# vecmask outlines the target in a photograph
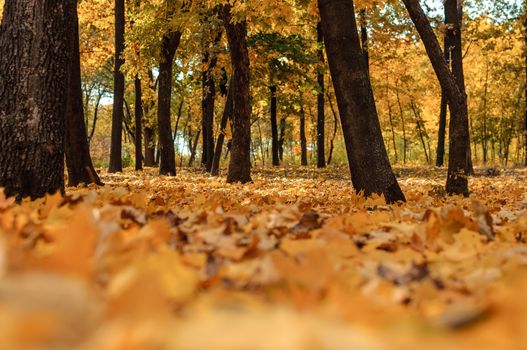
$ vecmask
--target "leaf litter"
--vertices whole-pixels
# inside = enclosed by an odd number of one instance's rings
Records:
[[[0,194],[0,338],[5,349],[424,349],[527,349],[527,303],[522,299],[527,292],[527,206],[526,173],[520,170],[508,171],[497,177],[476,177],[471,180],[472,197],[447,197],[439,189],[445,178],[440,169],[400,168],[401,182],[409,203],[387,206],[382,197],[365,198],[353,192],[344,171],[287,169],[287,175],[281,169],[256,172],[252,185],[234,185],[185,168],[174,178],[156,176],[153,168],[144,173],[103,174],[106,187],[69,188],[65,197],[54,195],[20,205]]]

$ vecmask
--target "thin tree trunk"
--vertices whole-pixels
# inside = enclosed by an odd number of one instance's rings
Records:
[[[247,46],[247,22],[244,20],[238,20],[232,23],[231,9],[231,5],[224,5],[222,11],[223,22],[226,28],[230,52],[233,71],[232,83],[233,89],[233,101],[234,107],[232,121],[233,126],[232,131],[233,135],[231,155],[227,180],[230,183],[239,182],[244,183],[251,182],[251,163],[250,159],[251,131],[250,119],[251,115],[250,86],[250,64]]]
[[[321,22],[318,22],[317,27],[317,42],[320,47],[318,52],[320,65],[317,78],[319,89],[317,96],[317,168],[323,168],[326,166],[325,153],[325,84],[325,64],[323,44],[324,39]]]
[[[402,106],[402,102],[401,104],[399,89],[397,85],[396,88],[396,94],[399,111],[400,115],[403,133],[403,164],[406,164],[407,160],[407,142],[406,125],[404,116],[404,112]]]
[[[278,125],[277,120],[277,100],[276,95],[277,89],[275,85],[271,85],[269,89],[270,89],[270,119],[271,125],[272,147],[272,166],[280,166],[279,145]]]
[[[178,31],[165,34],[162,44],[161,53],[161,61],[159,66],[158,95],[158,125],[160,164],[160,175],[176,176],[175,155],[174,144],[171,129],[171,102],[173,78],[172,76],[173,68],[173,62],[175,54],[180,42],[181,32]]]
[[[111,144],[110,154],[109,173],[122,172],[122,159],[121,155],[122,141],[122,125],[124,117],[124,99],[125,79],[124,75],[121,71],[121,68],[124,63],[123,55],[125,47],[125,0],[115,0],[115,46],[114,69],[114,96],[112,116],[112,121]]]
[[[448,107],[448,101],[445,93],[441,88],[441,100],[439,121],[438,136],[438,140],[436,154],[436,166],[441,167],[444,165],[445,148],[446,130]],[[452,35],[452,29],[449,25],[451,19],[449,18],[450,14],[447,10],[447,6],[444,6],[445,22],[444,49],[443,53],[446,61],[449,66],[451,65],[451,44],[453,40]]]
[[[226,100],[225,105],[220,124],[220,131],[216,143],[211,171],[212,176],[219,176],[219,169],[222,152],[225,136],[225,130],[226,130],[229,118],[232,118],[233,106],[233,102],[232,87],[229,86]]]
[[[82,183],[88,184],[93,183],[102,185],[98,175],[93,166],[90,154],[83,108],[81,80],[80,53],[79,40],[78,19],[76,6],[74,6],[69,16],[71,20],[71,30],[73,34],[73,47],[70,64],[65,122],[66,126],[65,149],[65,155],[68,173],[68,186],[76,186]]]
[[[142,92],[141,79],[137,75],[134,82],[135,88],[135,135],[134,139],[135,151],[135,170],[143,170],[142,140],[142,131],[143,111]]]
[[[284,153],[285,134],[286,128],[286,120],[283,116],[281,119],[280,117],[280,127],[279,131],[280,131],[279,135],[278,144],[278,149],[279,157],[280,161],[283,161]]]
[[[191,140],[191,152],[188,164],[189,167],[191,167],[195,160],[197,146],[199,138],[201,134],[201,129],[199,129],[195,136],[193,144]]]
[[[450,71],[437,39],[431,27],[428,19],[424,13],[420,5],[418,0],[403,0],[404,3],[416,28],[420,35],[437,77],[443,90],[446,94],[449,102],[451,114],[449,150],[449,165],[446,188],[448,194],[462,194],[468,197],[468,181],[466,175],[468,157],[467,152],[470,145],[469,141],[468,120],[468,112],[466,94],[459,88],[458,83]]]
[[[486,63],[486,72],[484,92],[483,101],[483,131],[482,140],[483,158],[483,162],[486,166],[488,159],[488,146],[487,137],[488,133],[487,126],[487,119],[488,115],[487,110],[487,105],[488,97],[487,99],[488,91],[489,68],[488,60]]]
[[[97,120],[98,120],[98,112],[100,104],[102,98],[105,93],[104,89],[98,96],[94,110],[93,121],[91,130],[90,134],[88,138],[88,143],[90,144],[95,132]]]
[[[387,95],[388,110],[390,125],[392,136],[392,141],[394,149],[395,161],[396,164],[398,161],[398,154],[396,141],[396,137],[394,124],[393,117],[392,109],[388,94],[387,92]]]
[[[327,164],[331,164],[333,156],[334,146],[334,142],[337,134],[338,128],[338,116],[333,105],[329,91],[328,90],[327,97],[328,101],[334,120],[334,127],[332,136],[330,142],[330,147]]]
[[[363,9],[359,12],[359,18],[361,34],[361,45],[363,53],[368,69],[368,74],[369,72],[369,48],[368,37],[367,18],[366,11],[367,10]]]
[[[213,132],[214,122],[214,114],[216,90],[214,80],[213,71],[217,63],[217,56],[209,52],[205,52],[203,63],[207,65],[207,69],[202,74],[202,131],[203,135],[202,162],[203,167],[209,172],[211,172],[214,155],[214,136]],[[217,40],[221,40],[221,36],[218,36]]]
[[[352,181],[356,191],[361,192],[368,196],[374,193],[383,194],[387,202],[391,203],[405,200],[391,167],[383,140],[367,66],[358,35],[353,1],[327,0],[319,0],[318,3],[321,16],[327,55],[337,98],[345,140]]]
[[[71,0],[62,1],[59,6],[51,0],[32,1],[5,1],[3,18],[0,26],[0,185],[8,196],[15,196],[19,199],[26,197],[36,198],[59,191],[64,191],[64,157],[65,115],[69,66],[73,42],[70,14],[76,3]]]
[[[411,107],[413,111],[415,118],[417,129],[423,148],[424,151],[427,164],[430,164],[430,159],[427,150],[426,144],[424,139],[423,132],[421,125],[422,125],[422,121],[416,106],[414,102],[412,100],[411,102]]]
[[[308,165],[307,154],[307,142],[305,130],[305,115],[303,99],[302,94],[300,94],[300,133],[301,155],[301,164],[302,166],[306,166]]]

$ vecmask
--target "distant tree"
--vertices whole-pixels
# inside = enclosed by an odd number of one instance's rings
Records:
[[[76,2],[72,0],[66,0],[59,3],[49,0],[20,0],[6,2],[0,28],[0,187],[4,187],[8,196],[37,198],[64,189],[64,157],[65,115],[69,65],[73,43],[73,35],[70,17]]]

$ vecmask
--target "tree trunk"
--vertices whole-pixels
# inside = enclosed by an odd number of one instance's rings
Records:
[[[396,136],[394,122],[393,118],[392,107],[389,99],[388,92],[386,97],[388,105],[388,109],[389,119],[392,136],[392,141],[394,149],[395,161],[396,164],[398,161],[398,153],[397,149]]]
[[[330,142],[330,146],[327,164],[331,164],[333,156],[334,147],[334,143],[338,129],[338,117],[332,102],[330,93],[328,91],[327,96],[328,101],[333,117],[334,121],[334,125],[333,132]]]
[[[383,194],[387,202],[391,203],[406,200],[392,170],[384,144],[365,58],[362,51],[357,30],[353,1],[327,0],[319,0],[318,3],[322,21],[325,45],[341,118],[352,181],[356,191],[361,192],[368,196],[374,193]]]
[[[102,185],[98,175],[93,166],[90,154],[83,108],[81,80],[80,55],[78,21],[77,10],[75,5],[69,16],[71,21],[71,25],[70,29],[73,34],[73,48],[69,68],[69,75],[65,123],[66,127],[65,148],[65,152],[68,175],[68,186],[76,186],[82,183],[88,184],[93,183]]]
[[[419,112],[417,109],[417,107],[413,101],[411,101],[411,107],[413,111],[415,119],[417,129],[420,140],[422,144],[424,153],[425,153],[425,157],[427,164],[430,164],[430,157],[429,157],[426,145],[424,138],[422,127],[422,120],[420,116]]]
[[[201,129],[199,129],[195,136],[194,140],[193,142],[191,137],[190,142],[190,148],[191,152],[188,164],[189,167],[191,167],[195,160],[197,146],[199,138],[201,134]]]
[[[175,155],[174,143],[172,138],[171,115],[171,102],[173,78],[172,76],[173,70],[173,62],[175,54],[180,42],[181,32],[176,31],[165,34],[162,44],[161,53],[161,61],[159,66],[158,89],[158,133],[159,137],[160,167],[160,175],[176,176]]]
[[[525,165],[527,168],[527,80],[525,83],[525,92],[524,90],[525,98],[525,102],[524,121],[524,132],[525,154]],[[525,46],[527,51],[527,13],[525,15],[524,24]],[[525,65],[526,79],[527,77],[527,56],[526,54],[525,61]]]
[[[445,93],[449,102],[451,115],[450,127],[449,154],[449,163],[446,189],[448,194],[460,194],[468,196],[468,181],[466,176],[467,162],[468,159],[467,152],[470,145],[468,131],[468,113],[466,95],[459,87],[456,80],[450,71],[438,41],[431,27],[428,19],[424,13],[420,5],[418,0],[403,0],[404,3],[416,28],[420,35],[441,87]]]
[[[211,172],[214,154],[214,136],[213,132],[214,122],[214,112],[216,89],[213,75],[213,71],[217,62],[217,58],[215,55],[211,58],[210,52],[206,52],[204,60],[204,63],[207,63],[207,68],[202,75],[202,134],[203,139],[202,160],[202,164],[205,170]]]
[[[280,126],[279,133],[278,146],[279,160],[283,162],[284,150],[285,137],[286,125],[286,120],[283,116],[281,119],[280,117]]]
[[[73,42],[70,17],[75,5],[73,0],[63,1],[59,4],[49,0],[5,1],[2,24],[0,26],[0,186],[4,188],[6,196],[16,196],[19,200],[25,197],[38,198],[50,193],[64,190],[64,160],[65,114],[69,66]]]
[[[465,89],[465,84],[463,64],[462,37],[463,5],[464,0],[445,0],[445,7],[448,14],[449,23],[452,27],[451,56],[451,61],[452,73],[465,100],[465,106],[467,103]],[[466,158],[465,175],[473,175],[474,173],[471,154],[470,133],[468,116],[468,112],[463,120],[466,130]]]
[[[319,63],[320,65],[317,78],[319,89],[317,97],[317,168],[323,168],[326,166],[325,153],[325,84],[325,76],[324,72],[325,64],[323,42],[324,41],[321,22],[318,22],[317,27],[317,42],[319,46]]]
[[[232,79],[233,93],[233,104],[234,104],[232,121],[233,127],[232,133],[233,133],[232,147],[227,182],[232,183],[237,182],[246,183],[252,181],[250,173],[251,164],[250,160],[251,128],[250,120],[251,114],[250,87],[250,64],[247,46],[247,22],[244,20],[238,20],[235,22],[231,22],[231,5],[224,5],[222,13],[223,20],[227,33],[232,65],[233,75]]]
[[[306,166],[308,165],[307,154],[307,141],[305,129],[305,113],[303,99],[302,94],[300,94],[300,133],[301,155],[301,164],[302,166]]]
[[[406,164],[407,160],[407,145],[408,145],[406,129],[406,122],[404,116],[404,112],[400,98],[400,94],[398,84],[396,84],[396,95],[399,112],[401,120],[401,124],[403,133],[403,164]]]
[[[277,88],[273,84],[270,88],[270,117],[271,123],[272,145],[272,166],[280,166],[279,145],[279,141],[277,117],[277,101],[276,94]]]
[[[104,89],[103,91],[100,92],[96,101],[96,102],[94,110],[92,126],[91,131],[88,137],[88,144],[90,144],[95,132],[97,122],[98,118],[98,112],[100,104],[102,98],[105,93]]]
[[[124,63],[123,55],[125,47],[125,0],[115,0],[115,46],[114,69],[114,96],[112,116],[112,121],[111,144],[110,154],[109,173],[122,172],[122,159],[121,155],[122,143],[122,125],[124,117],[124,99],[125,79],[124,75],[121,71],[121,68]]]
[[[142,140],[142,128],[143,112],[142,91],[141,80],[137,75],[134,82],[135,88],[135,135],[134,139],[135,143],[135,170],[143,170]]]
[[[150,127],[145,127],[144,130],[145,146],[144,144],[145,152],[144,166],[151,167],[155,166],[155,134],[154,130]]]
[[[221,157],[225,135],[225,131],[227,127],[228,121],[232,114],[233,109],[233,105],[232,84],[228,89],[227,96],[223,113],[222,118],[220,124],[220,131],[216,143],[211,171],[211,176],[218,176]]]
[[[448,107],[448,103],[446,95],[442,89],[441,96],[441,101],[439,121],[438,136],[438,140],[436,154],[436,166],[440,167],[444,166],[445,146],[446,130]],[[449,25],[452,21],[450,18],[450,13],[447,9],[446,3],[444,7],[445,17],[445,24],[446,26],[444,38],[444,56],[446,61],[449,66],[451,65],[451,44],[453,40],[452,35],[452,29]]]

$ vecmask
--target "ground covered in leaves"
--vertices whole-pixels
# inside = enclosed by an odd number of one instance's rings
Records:
[[[508,170],[499,175],[481,170],[470,182],[472,198],[446,197],[443,190],[444,171],[437,169],[397,169],[408,204],[387,206],[381,198],[363,198],[353,193],[346,169],[282,169],[256,171],[253,185],[227,185],[223,179],[211,178],[194,170],[181,170],[176,178],[157,177],[153,168],[144,174],[131,172],[101,176],[107,186],[69,189],[65,198],[58,195],[20,205],[0,195],[0,340],[4,349],[265,349],[527,349],[527,208],[526,173],[522,170]]]

